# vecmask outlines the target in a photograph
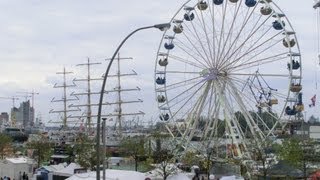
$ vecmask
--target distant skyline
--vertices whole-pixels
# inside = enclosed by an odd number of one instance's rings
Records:
[[[124,2],[115,0],[101,1],[96,0],[90,1],[81,0],[73,1],[58,0],[54,1],[44,0],[32,0],[28,1],[16,0],[2,0],[0,4],[0,21],[1,25],[0,32],[0,56],[1,60],[0,81],[0,97],[20,96],[17,92],[34,91],[40,94],[35,96],[35,117],[40,113],[44,121],[54,120],[55,116],[49,115],[50,109],[58,107],[50,102],[52,98],[62,98],[61,90],[52,88],[55,83],[61,83],[62,77],[55,72],[62,72],[64,66],[67,71],[75,72],[70,79],[84,77],[85,68],[75,66],[86,62],[88,57],[94,62],[104,63],[95,69],[92,76],[102,76],[106,67],[105,58],[110,58],[122,39],[133,30],[139,27],[161,23],[169,22],[180,6],[187,1],[181,0],[171,0],[155,1],[141,0]],[[308,0],[304,2],[288,0],[273,0],[284,11],[296,31],[302,54],[303,72],[303,84],[304,102],[308,116],[315,114],[319,107],[320,94],[318,95],[317,106],[309,109],[310,98],[319,91],[316,87],[316,80],[318,80],[319,68],[317,56],[316,11],[312,8],[314,0]],[[154,66],[156,55],[162,32],[155,29],[140,32],[130,39],[121,50],[121,56],[133,57],[134,62],[123,65],[123,71],[127,72],[133,69],[140,75],[133,80],[123,80],[130,87],[139,86],[143,91],[139,94],[133,96],[144,99],[144,103],[141,107],[149,114],[145,117],[157,118],[157,112],[154,94]],[[0,99],[0,112],[10,112],[12,100]],[[92,91],[100,91],[101,84],[94,82]],[[16,107],[26,98],[20,97],[15,103]],[[85,86],[80,84],[79,91],[83,91]]]

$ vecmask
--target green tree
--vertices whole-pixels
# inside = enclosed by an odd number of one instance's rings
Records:
[[[249,113],[254,120],[262,131],[266,130],[266,128],[272,129],[275,124],[277,121],[277,114],[270,112],[265,111],[260,113],[258,113],[250,111]],[[236,119],[238,120],[242,131],[244,132],[247,137],[251,137],[251,133],[247,132],[249,131],[249,127],[247,123],[247,121],[244,115],[239,111],[238,110],[235,114]]]
[[[197,157],[197,153],[190,151],[189,151],[185,153],[181,160],[183,164],[184,164],[190,167],[195,164],[195,161],[196,163],[198,159]]]
[[[263,140],[265,141],[260,141],[252,142],[253,147],[252,148],[253,156],[254,160],[262,166],[262,175],[263,179],[267,179],[267,176],[270,169],[272,165],[273,165],[277,162],[276,161],[274,158],[274,154],[271,152],[274,152],[275,148],[274,142],[268,139]]]
[[[285,139],[282,144],[277,147],[277,152],[279,156],[282,160],[288,164],[289,164],[302,171],[303,171],[305,178],[306,179],[308,168],[307,164],[317,162],[315,163],[320,163],[320,157],[319,153],[315,152],[317,151],[318,144],[314,141],[309,139],[304,139],[292,137],[292,138]]]
[[[172,164],[174,162],[173,157],[173,152],[167,149],[164,148],[159,151],[154,151],[154,155],[155,163],[157,163],[160,170],[159,172],[158,170],[159,176],[160,174],[163,178],[163,180],[165,180],[172,174],[176,171],[175,167],[171,167],[170,164]]]
[[[0,153],[1,159],[5,159],[3,158],[5,157],[8,150],[9,149],[11,148],[12,139],[8,136],[4,134],[0,134]]]
[[[207,147],[206,149],[205,158],[203,162],[203,165],[207,175],[208,180],[209,179],[210,173],[210,171],[213,165],[212,157],[214,153],[215,153],[213,148]]]
[[[296,138],[288,138],[283,141],[281,145],[277,148],[277,152],[280,158],[287,163],[297,168],[299,168],[302,166],[303,156],[303,149],[301,145],[300,144],[300,140]]]
[[[145,138],[141,136],[137,136],[133,137],[128,137],[123,139],[120,144],[121,150],[124,154],[129,156],[134,159],[135,163],[135,171],[139,170],[138,169],[138,162],[145,158],[145,151],[144,146],[145,142],[144,140]]]
[[[80,134],[77,138],[76,143],[75,143],[73,148],[75,156],[75,160],[81,167],[93,170],[94,169],[97,162],[97,157],[96,159],[97,153],[95,147],[95,141],[89,138],[83,134]],[[103,150],[101,147],[101,151]]]
[[[172,174],[176,172],[176,168],[170,165],[175,162],[174,161],[174,156],[176,148],[176,146],[172,145],[170,142],[171,138],[168,134],[164,134],[160,132],[156,132],[152,135],[151,139],[155,142],[156,146],[156,147],[152,149],[154,162],[158,164],[158,174],[162,176],[164,180],[165,180]]]
[[[38,140],[34,140],[27,143],[27,148],[29,149],[33,149],[34,151],[34,157],[37,161],[37,164],[39,168],[41,164],[42,163],[49,160],[51,155],[52,155],[52,145],[48,140],[48,138],[41,136]]]

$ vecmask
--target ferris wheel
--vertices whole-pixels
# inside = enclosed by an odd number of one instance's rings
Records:
[[[296,35],[288,19],[281,9],[271,0],[187,0],[171,19],[172,28],[166,31],[162,38],[157,55],[155,69],[155,90],[160,114],[159,119],[164,122],[171,135],[181,142],[184,147],[191,147],[193,142],[221,140],[230,145],[232,156],[245,157],[250,142],[260,143],[270,136],[274,136],[274,132],[281,123],[298,117],[303,110],[301,81],[302,77],[301,56]],[[197,148],[204,148],[198,145]]]

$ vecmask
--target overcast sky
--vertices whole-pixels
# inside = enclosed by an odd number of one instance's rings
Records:
[[[50,121],[49,110],[54,107],[50,101],[54,97],[58,99],[62,97],[62,90],[53,88],[54,83],[61,83],[61,76],[55,72],[61,72],[65,66],[68,71],[74,71],[73,77],[84,77],[83,68],[75,66],[81,63],[85,63],[88,57],[95,62],[102,62],[102,66],[97,66],[94,75],[101,76],[107,64],[103,59],[111,56],[120,42],[125,36],[136,28],[170,21],[175,13],[185,1],[181,0],[141,0],[129,1],[107,0],[103,1],[99,0],[54,0],[0,0],[0,7],[0,40],[0,56],[1,60],[0,81],[0,97],[9,97],[23,94],[15,93],[34,90],[39,93],[35,98],[36,115],[41,114],[43,120]],[[312,95],[316,93],[316,73],[319,69],[317,65],[316,14],[312,6],[314,0],[299,1],[295,0],[274,0],[281,8],[290,20],[297,34],[303,58],[304,103],[308,104]],[[151,114],[155,112],[153,76],[154,62],[157,50],[162,33],[154,28],[137,34],[128,41],[121,51],[121,55],[135,58],[133,63],[126,63],[124,71],[129,71],[134,68],[140,76],[130,81],[123,80],[131,86],[139,86],[144,90],[142,95],[135,95],[139,98],[144,98],[148,108],[143,110]],[[0,99],[0,112],[9,112],[12,105],[12,100]],[[93,91],[99,91],[100,83],[94,85]],[[311,109],[307,108],[308,114],[313,113],[316,108]],[[19,97],[16,107],[25,97]]]

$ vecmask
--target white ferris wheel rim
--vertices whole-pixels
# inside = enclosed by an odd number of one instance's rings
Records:
[[[269,16],[274,16],[275,19],[281,21],[279,22],[285,21],[286,25],[281,32],[286,39],[292,38],[296,40],[295,52],[292,51],[293,48],[290,45],[287,49],[287,54],[290,63],[293,58],[292,53],[300,54],[300,50],[296,35],[290,32],[294,32],[293,28],[290,22],[283,12],[275,3],[264,0],[259,0],[255,6],[250,8],[256,8],[262,2],[272,8],[272,14]],[[168,71],[167,67],[163,68],[158,64],[159,59],[164,56],[169,57],[169,67],[170,63],[170,59],[173,53],[169,50],[167,52],[163,52],[163,46],[165,41],[169,39],[175,39],[176,33],[171,32],[171,30],[165,31],[160,43],[159,48],[157,55],[155,69],[155,81],[159,76],[159,74],[164,75],[161,77],[168,77],[168,73],[176,74],[183,73],[191,74],[195,74],[198,72],[174,71]],[[287,74],[262,74],[265,76],[273,76],[286,77],[288,78],[287,83],[288,83],[287,92],[281,95],[287,100],[283,105],[282,109],[280,113],[279,119],[284,117],[285,112],[285,107],[291,102],[287,101],[292,95],[297,96],[290,91],[290,86],[293,81],[295,77],[299,77],[295,82],[301,83],[302,72],[301,67],[295,74],[291,68]],[[168,106],[164,106],[163,103],[158,103],[160,114],[168,113],[170,117],[169,121],[175,123],[179,119],[172,110],[171,107],[174,105],[169,105],[170,98],[168,95],[168,90],[175,89],[174,85],[169,87],[165,82],[163,89],[158,87],[160,86],[155,83],[155,87],[156,95],[163,94],[167,101],[165,104]],[[250,97],[243,96],[244,98],[239,97],[239,92],[241,91],[236,91],[236,83],[241,83],[235,78],[233,83],[228,83],[230,87],[235,87],[235,89],[230,88],[226,91],[232,92],[233,99],[237,100],[239,104],[242,104],[241,107],[245,106],[243,99],[249,99]],[[191,2],[194,2],[193,6],[195,12],[196,10],[201,11],[197,9],[197,4],[196,3],[201,1],[193,0],[189,0],[181,6],[181,8],[176,12],[170,22],[174,24],[177,19],[176,17],[180,12],[185,12],[184,8],[190,6],[186,6]],[[221,102],[222,104],[223,102],[225,107],[230,106],[230,107],[225,109],[230,112],[226,114],[233,114],[236,112],[231,111],[233,105],[228,105],[228,97],[225,93],[224,95],[220,94],[223,99],[224,100],[220,99],[220,105],[214,108],[220,109]],[[215,80],[215,76],[214,78],[212,71],[216,71],[209,68],[201,71],[209,77],[209,80]],[[240,73],[237,72],[233,73],[229,73],[228,75],[238,76],[251,75],[255,75],[252,73]],[[252,128],[256,128],[253,119],[249,113],[244,113],[248,121],[252,121]],[[182,136],[190,141],[191,139],[188,135],[194,135],[194,132],[189,132],[187,133],[183,132],[179,132],[184,135]],[[220,83],[215,83],[216,85],[211,87],[220,91],[227,90],[217,86]],[[244,0],[239,0],[236,4],[240,6],[244,6]],[[228,0],[224,0],[223,4],[219,6],[221,6],[225,4],[225,8],[230,3]],[[275,127],[270,128],[267,136],[271,134]],[[193,107],[193,108],[197,109],[201,108],[201,102],[200,104]],[[301,57],[299,56],[297,60],[301,65]],[[183,60],[187,64],[192,65],[190,61]],[[175,136],[169,127],[167,127],[170,133]],[[248,112],[245,107],[241,112]],[[196,67],[200,67],[202,63],[196,65]],[[208,133],[206,128],[203,133]],[[212,4],[212,8],[217,5]],[[210,71],[209,73],[204,72],[202,71]],[[203,100],[202,105],[206,104]],[[236,135],[233,135],[234,141]],[[179,83],[187,83],[182,81]],[[237,130],[238,134],[241,131]],[[214,21],[214,14],[212,17]],[[223,33],[221,33],[220,36],[221,37]],[[185,53],[189,53],[186,50]],[[207,83],[207,87],[210,88]],[[198,17],[200,15],[195,15]],[[186,20],[181,20],[182,22]],[[226,13],[226,10],[223,12]],[[232,131],[229,132],[232,134]],[[258,133],[260,137],[261,135]],[[266,136],[262,136],[262,138]]]

